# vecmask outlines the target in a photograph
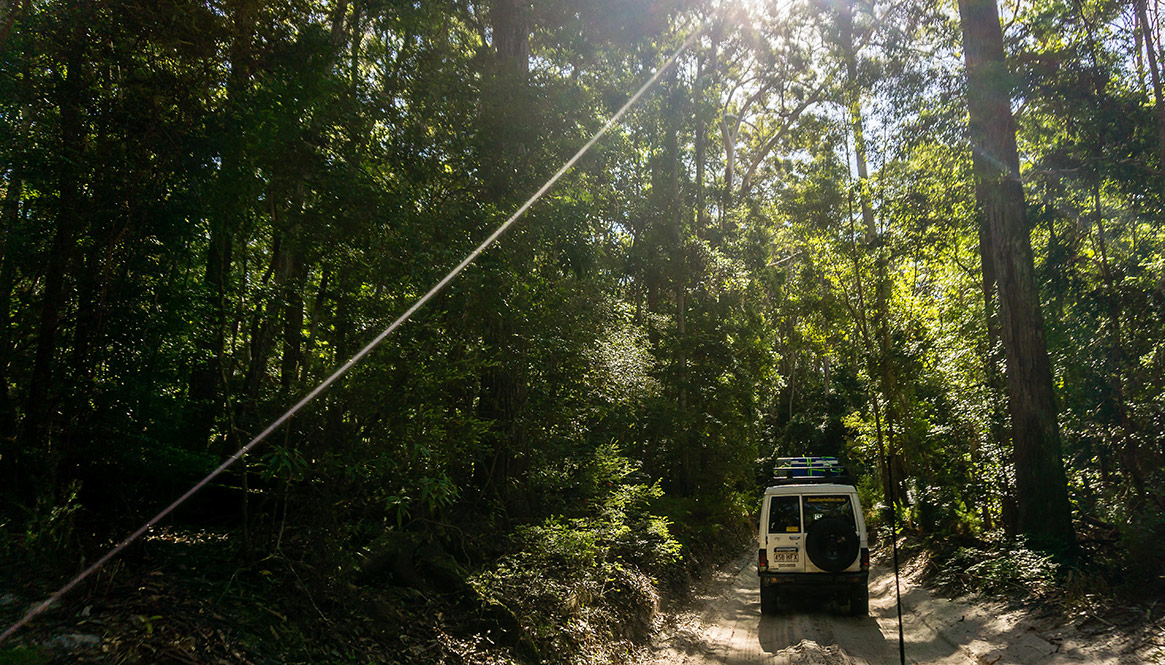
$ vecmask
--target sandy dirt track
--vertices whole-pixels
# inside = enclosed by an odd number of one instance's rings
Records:
[[[875,566],[871,579],[870,617],[848,617],[842,608],[829,603],[806,602],[781,615],[762,616],[752,552],[721,573],[721,579],[709,589],[701,608],[675,616],[674,625],[665,631],[648,662],[654,665],[742,665],[758,663],[787,665],[897,665],[899,658],[893,573]],[[963,603],[942,598],[904,579],[902,588],[906,663],[943,665],[1121,665],[1165,663],[1161,650],[1151,643],[1146,648],[1100,639],[1072,627],[1053,631],[1037,629],[1025,616],[1000,605]]]

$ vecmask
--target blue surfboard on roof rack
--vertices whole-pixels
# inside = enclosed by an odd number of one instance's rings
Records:
[[[844,467],[839,462],[838,458],[827,456],[804,456],[800,457],[783,457],[775,459],[774,472],[774,478],[778,484],[815,483],[830,482],[828,483],[852,484]]]

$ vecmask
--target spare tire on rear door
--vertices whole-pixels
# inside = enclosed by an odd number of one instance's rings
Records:
[[[816,520],[807,531],[805,546],[806,553],[810,561],[821,570],[832,573],[841,572],[854,563],[859,551],[859,539],[854,527],[844,520],[830,517]]]

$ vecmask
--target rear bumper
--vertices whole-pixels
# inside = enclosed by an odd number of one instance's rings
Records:
[[[836,591],[846,591],[852,589],[856,586],[867,587],[869,571],[854,571],[838,573],[783,573],[763,572],[759,574],[761,587],[776,586],[782,589],[795,590]]]

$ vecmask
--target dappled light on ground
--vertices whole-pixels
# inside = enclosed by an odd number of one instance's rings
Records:
[[[762,662],[783,665],[878,665],[899,662],[893,576],[885,567],[872,569],[869,617],[850,617],[834,603],[802,598],[788,611],[774,616],[761,615],[756,575],[750,555],[739,560],[713,591],[708,593],[702,609],[678,622],[653,653],[652,665],[745,665]],[[1108,665],[1161,662],[1159,648],[1113,638],[1091,641],[1073,625],[1056,630],[1038,627],[1018,610],[1007,611],[1000,605],[947,600],[912,582],[903,581],[904,640],[907,663],[934,665],[1066,665],[1073,663]]]

